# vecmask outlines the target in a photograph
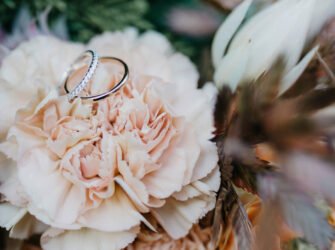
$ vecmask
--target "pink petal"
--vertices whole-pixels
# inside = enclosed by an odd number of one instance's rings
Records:
[[[174,199],[170,197],[162,208],[153,209],[152,213],[161,225],[173,239],[178,239],[187,235],[187,234],[193,225],[195,223],[208,211],[207,208],[208,204],[206,200],[196,198],[181,202]]]
[[[170,149],[170,152],[166,152],[166,158],[163,160],[161,168],[153,172],[146,176],[142,180],[146,186],[149,193],[153,196],[159,199],[167,198],[173,193],[177,191],[181,190],[184,180],[185,173],[187,169],[187,165],[185,153],[182,149],[178,150]]]

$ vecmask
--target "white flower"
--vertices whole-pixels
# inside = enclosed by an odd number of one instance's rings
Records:
[[[247,80],[252,80],[256,79],[272,67],[275,61],[282,55],[285,59],[285,75],[281,88],[281,93],[286,90],[296,81],[316,52],[317,48],[312,50],[299,62],[306,44],[311,40],[326,22],[330,18],[335,16],[335,0],[282,0],[271,5],[258,13],[249,20],[237,31],[241,24],[253,0],[245,0],[242,4],[238,6],[222,25],[217,32],[212,45],[212,58],[215,69],[214,81],[220,87],[225,84],[229,85],[233,90],[241,83]]]
[[[184,56],[173,51],[168,41],[158,33],[148,32],[140,36],[134,28],[122,32],[106,33],[93,39],[87,47],[98,51],[99,55],[120,57],[130,66],[130,77],[125,86],[117,93],[93,105],[79,100],[71,104],[57,90],[63,71],[86,47],[46,37],[40,37],[24,44],[12,52],[5,60],[0,73],[4,93],[2,101],[16,116],[3,113],[10,121],[0,126],[7,139],[0,145],[0,149],[9,159],[0,166],[0,175],[6,171],[8,178],[0,186],[0,191],[8,203],[0,204],[0,225],[12,230],[12,236],[17,237],[15,231],[28,236],[21,219],[27,216],[35,223],[31,214],[50,228],[43,234],[41,242],[44,249],[119,249],[125,247],[136,238],[141,221],[151,228],[144,215],[151,213],[172,238],[177,239],[186,235],[193,225],[213,207],[215,202],[215,192],[219,187],[220,178],[217,163],[218,158],[215,144],[210,141],[213,132],[212,105],[213,92],[209,89],[197,89],[198,74],[190,61]],[[111,76],[107,65],[101,64],[92,84],[94,91],[103,91],[118,80]],[[35,226],[30,232],[38,231]]]

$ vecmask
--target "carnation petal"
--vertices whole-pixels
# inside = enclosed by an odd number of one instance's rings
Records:
[[[43,249],[48,250],[78,250],[76,249],[85,250],[117,250],[122,249],[132,242],[135,238],[139,230],[139,226],[126,231],[118,232],[103,232],[95,230],[89,229],[83,229],[71,231],[64,231],[52,228],[50,229],[42,235],[41,242]]]
[[[8,87],[4,80],[0,79],[0,94],[1,106],[3,110],[7,111],[2,113],[0,117],[0,137],[1,139],[5,137],[11,125],[14,123],[16,111],[20,108],[24,107],[25,104],[28,103],[29,99],[29,93],[23,93],[23,91],[19,91],[15,89]]]
[[[156,51],[156,53],[158,53],[167,54],[167,55],[172,53],[172,47],[167,38],[161,34],[155,31],[150,30],[150,31],[145,32],[140,38],[139,36],[139,44],[141,44],[141,45],[152,49]]]
[[[139,210],[140,212],[144,213],[149,212],[149,210],[139,197],[137,195],[128,185],[122,178],[121,176],[117,176],[116,178],[115,176],[115,182],[118,183],[125,193],[127,193],[128,196],[134,204]]]
[[[110,199],[106,199],[102,202],[99,207],[88,211],[77,220],[84,226],[101,231],[110,232],[116,232],[125,230],[129,230],[131,228],[140,224],[142,217],[140,213],[136,210],[127,196],[125,195],[123,190],[117,187],[114,194]]]
[[[74,185],[66,179],[62,175],[57,168],[59,162],[52,160],[49,153],[46,149],[35,148],[26,153],[24,158],[18,163],[18,171],[19,179],[24,189],[32,202],[28,203],[29,211],[42,221],[48,224],[55,224],[55,220],[61,226],[65,228],[72,227],[72,225],[76,220],[85,200],[85,192],[78,186]]]
[[[16,111],[28,104],[38,88],[47,86],[49,87],[58,85],[62,74],[73,60],[83,51],[83,47],[78,44],[71,44],[54,38],[50,36],[41,36],[23,43],[16,49],[9,54],[2,62],[0,70],[0,96],[2,107],[7,112],[3,112],[0,118],[0,137],[4,135],[8,130],[9,126],[13,124]],[[63,53],[59,53],[60,49]]]
[[[8,135],[12,139],[16,141],[16,145],[14,144],[8,144],[8,142],[11,143],[11,141],[7,141],[3,146],[2,144],[0,150],[4,151],[6,154],[15,160],[19,160],[23,155],[26,151],[34,147],[41,146],[43,146],[44,141],[42,136],[37,136],[37,134],[34,134],[34,131],[29,131],[30,127],[25,125],[19,126],[21,125],[17,125],[12,127],[11,128]],[[6,144],[8,145],[7,150],[6,148]]]
[[[187,165],[185,153],[182,149],[175,149],[177,150],[169,149],[173,152],[169,153],[166,153],[167,156],[163,162],[161,168],[149,174],[142,179],[143,182],[146,186],[149,193],[153,196],[159,199],[167,198],[173,193],[180,190],[182,186]]]
[[[214,110],[213,108],[216,100],[217,88],[212,84],[207,84],[200,90],[198,90],[198,94],[197,99],[199,103],[196,108],[197,110],[192,117],[192,121],[190,126],[194,129],[195,132],[199,141],[208,140],[214,137],[213,133],[215,130],[214,125],[213,114]],[[206,96],[202,94],[205,92]]]
[[[23,190],[18,178],[17,173],[15,162],[11,160],[8,160],[3,163],[5,166],[1,166],[0,169],[2,167],[1,172],[3,178],[4,176],[4,180],[0,180],[0,193],[4,196],[4,200],[5,200],[16,206],[22,207],[26,204],[27,200],[25,196],[24,190]]]
[[[199,186],[195,185],[196,187],[204,193],[211,192],[215,192],[219,190],[221,179],[220,169],[218,165],[216,165],[216,166],[209,175],[208,175],[204,178],[196,182],[202,183],[205,185],[205,189],[204,189]]]
[[[39,234],[44,232],[48,227],[44,224],[39,221],[34,217],[27,213],[26,213],[19,222],[15,224],[10,231],[10,236],[11,238],[20,239],[26,239],[32,235],[35,234]]]
[[[182,190],[173,194],[173,197],[177,200],[181,201],[185,201],[191,198],[193,198],[201,195],[202,193],[196,188],[192,185],[186,185],[188,186],[184,186]]]
[[[161,225],[173,239],[178,239],[185,236],[191,228],[193,224],[197,222],[201,216],[202,216],[208,211],[207,208],[208,204],[206,200],[198,198],[190,199],[186,201],[178,201],[170,197],[162,208],[153,209],[152,213]]]
[[[5,155],[1,153],[1,149],[0,150],[0,169],[1,173],[0,178],[0,185],[1,185],[7,180],[13,176],[16,175],[16,168],[15,170],[16,165],[15,162],[10,159],[8,159]],[[1,147],[1,143],[0,146]]]
[[[19,207],[12,205],[9,203],[1,203],[0,206],[0,226],[5,228],[8,230],[14,226],[18,221],[20,221],[27,212],[28,211],[24,208]]]
[[[51,84],[48,86],[54,86],[58,85],[63,73],[71,62],[76,59],[83,50],[83,46],[79,44],[65,42],[50,36],[40,36],[25,42],[24,42],[4,59],[2,65],[0,72],[0,78],[6,79],[11,86],[27,89],[37,87],[35,86],[42,83],[45,84]],[[17,62],[20,62],[20,68],[17,67]],[[39,54],[34,52],[39,51]],[[60,50],[64,53],[59,53]]]
[[[9,86],[35,97],[26,107],[16,112],[16,121],[0,150],[13,159],[14,177],[6,180],[0,188],[6,199],[27,209],[29,213],[52,228],[43,236],[42,245],[45,249],[118,249],[124,247],[135,238],[139,226],[142,222],[151,230],[156,231],[142,214],[154,212],[176,237],[184,235],[199,218],[205,214],[215,201],[213,191],[217,183],[212,174],[217,164],[217,155],[215,143],[209,141],[213,132],[213,96],[202,89],[197,89],[198,72],[190,60],[182,54],[175,53],[165,37],[155,32],[140,34],[135,28],[123,31],[105,34],[91,42],[90,47],[95,48],[104,55],[115,56],[125,60],[131,73],[127,83],[121,90],[100,102],[83,102],[78,98],[70,104],[65,96],[60,96],[54,87],[64,69],[84,47],[69,44],[52,39],[37,39],[17,49],[25,67],[16,69],[13,58],[7,64]],[[95,79],[99,84],[95,84],[89,91],[100,92],[118,79],[102,66]],[[12,230],[11,234],[22,239],[30,234],[36,226],[26,215]],[[63,55],[57,51],[66,51],[73,46],[73,52]],[[68,57],[72,60],[59,62],[59,58]],[[49,91],[36,91],[40,87]],[[46,50],[46,54],[35,53]],[[187,192],[175,193],[183,189]],[[166,214],[168,210],[172,211],[171,215]]]
[[[180,142],[179,141],[178,147],[185,149],[185,154],[187,167],[185,172],[184,177],[183,185],[186,185],[190,183],[197,161],[198,160],[201,153],[201,146],[197,140],[197,138],[193,129],[189,128],[184,131],[184,132]]]
[[[213,169],[217,167],[218,159],[217,150],[216,145],[212,142],[208,140],[204,142],[201,146],[201,152],[193,172],[193,175],[191,179],[191,182],[202,179],[203,178],[213,171]]]
[[[178,53],[176,54],[175,54],[169,58],[169,65],[171,68],[171,75],[170,79],[167,79],[167,81],[176,83],[176,87],[179,88],[175,90],[177,93],[181,95],[187,91],[188,91],[197,87],[197,83],[199,78],[199,75],[194,64],[190,61],[190,59],[179,53]]]
[[[191,185],[184,186],[182,190],[173,194],[173,196],[176,200],[183,201],[203,195],[213,196],[215,191],[216,192],[219,188],[220,184],[220,173],[218,165],[209,175],[201,180],[196,181],[190,184]]]

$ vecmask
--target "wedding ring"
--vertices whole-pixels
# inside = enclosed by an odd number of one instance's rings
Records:
[[[115,61],[121,64],[123,68],[123,75],[120,81],[116,84],[109,90],[103,93],[89,96],[79,96],[78,94],[85,88],[87,84],[91,79],[92,76],[88,78],[87,83],[85,80],[85,85],[73,94],[71,94],[77,87],[82,86],[80,82],[74,90],[70,91],[69,90],[67,86],[68,80],[70,75],[68,75],[64,83],[64,88],[66,92],[66,93],[71,96],[68,98],[72,98],[72,100],[77,97],[78,97],[85,100],[91,100],[96,101],[101,100],[116,92],[125,84],[128,79],[129,75],[129,70],[127,64],[122,60],[118,58],[114,57],[109,57],[105,56],[107,57],[99,57],[98,59],[99,63],[103,63],[107,61]],[[89,73],[90,70],[88,70],[86,75],[85,76]],[[94,70],[92,74],[94,73],[95,69]],[[84,77],[83,81],[86,78]]]
[[[77,97],[78,97],[80,92],[85,88],[92,78],[97,68],[99,60],[97,53],[91,50],[86,50],[83,54],[79,56],[65,73],[64,88],[68,96],[69,103],[70,102],[71,102]],[[80,82],[70,91],[69,92],[67,84],[69,79],[74,72],[82,68],[87,65],[87,63],[85,59],[89,57],[91,57],[91,59],[87,70],[84,76]]]

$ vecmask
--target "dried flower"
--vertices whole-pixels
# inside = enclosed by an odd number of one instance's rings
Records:
[[[196,250],[210,250],[211,228],[209,227],[202,228],[197,224],[192,227],[192,228],[188,234],[184,237],[177,240],[173,239],[165,232],[163,230],[159,232],[152,232],[147,229],[143,228],[140,233],[138,237],[132,244],[127,247],[127,250]]]
[[[237,189],[238,194],[240,199],[243,204],[249,219],[252,224],[254,231],[257,224],[257,218],[258,218],[261,211],[261,205],[262,207],[261,201],[258,196],[255,195],[247,192],[241,189]],[[240,237],[239,236],[235,234],[232,225],[228,225],[228,226],[224,231],[221,237],[219,245],[219,249],[222,250],[234,250],[237,243],[236,238]]]
[[[237,31],[243,20],[253,0],[246,0],[236,8],[219,29],[214,39],[212,49],[212,58],[215,69],[214,79],[216,84],[220,87],[226,83],[234,90],[238,84],[249,80],[251,81],[256,79],[269,70],[276,60],[281,56],[285,58],[285,75],[281,88],[280,93],[284,92],[296,81],[308,64],[317,50],[317,47],[312,50],[299,62],[301,56],[307,42],[311,40],[321,28],[331,17],[335,16],[335,0],[323,0],[321,5],[317,0],[283,0],[273,4],[258,13],[246,22],[239,31]]]
[[[137,239],[132,244],[128,246],[127,250],[159,250],[163,249],[174,250],[209,250],[213,249],[211,243],[212,229],[209,225],[203,227],[197,224],[193,226],[189,233],[184,237],[177,240],[172,239],[166,232],[160,228],[158,232],[151,231],[144,227],[142,228]],[[257,219],[261,210],[261,202],[258,197],[241,189],[237,188],[238,194],[247,212],[249,218],[255,228],[257,224]],[[229,224],[223,231],[218,249],[223,250],[231,250],[235,249],[235,235],[231,226]]]

